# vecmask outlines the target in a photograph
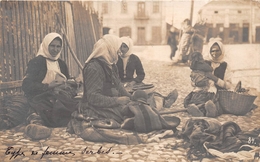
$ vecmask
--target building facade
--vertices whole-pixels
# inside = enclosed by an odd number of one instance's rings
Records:
[[[103,1],[101,2],[97,2],[97,6],[94,8],[97,8],[101,17],[103,26],[103,34],[111,33],[119,36],[120,37],[124,36],[128,36],[132,38],[135,45],[156,45],[160,44],[165,43],[166,31],[165,12],[163,9],[164,1]]]
[[[217,0],[213,0],[201,8],[199,13],[202,18],[207,19],[207,24],[208,22],[209,27],[207,35],[207,41],[212,37],[221,37],[224,43],[260,43],[260,10],[259,3],[251,0],[227,0],[223,1]]]

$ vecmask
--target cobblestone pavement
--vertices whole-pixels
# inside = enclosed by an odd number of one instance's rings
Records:
[[[54,128],[51,137],[45,140],[35,141],[31,141],[23,132],[25,126],[20,126],[11,130],[0,131],[0,161],[27,161],[31,162],[42,161],[64,161],[68,162],[77,161],[93,161],[104,162],[108,161],[143,162],[149,161],[150,162],[183,162],[188,161],[186,157],[187,150],[186,150],[181,147],[173,150],[172,147],[177,144],[182,145],[183,141],[172,137],[170,138],[163,139],[159,142],[154,142],[145,144],[133,145],[125,145],[106,143],[96,143],[85,141],[75,135],[68,134],[65,128]],[[176,102],[168,109],[171,110],[178,108],[183,108],[183,99],[192,89],[189,78],[190,72],[189,68],[185,66],[171,66],[170,62],[151,60],[146,60],[142,58],[143,65],[145,69],[146,73],[145,83],[150,83],[154,84],[156,88],[155,90],[165,95],[166,95],[172,90],[176,88],[178,90],[179,96]],[[249,130],[260,125],[260,110],[259,108],[249,113],[245,116],[226,115],[222,115],[217,118],[220,122],[230,121],[234,121],[240,126],[242,130]],[[98,150],[101,146],[104,151],[111,149],[108,154],[98,154],[92,155],[81,153],[86,148],[89,150]],[[46,155],[42,157],[42,152],[49,146],[49,150],[66,151],[67,155]],[[185,123],[185,121],[191,117],[185,112],[180,112],[173,115],[180,117],[182,121],[178,127],[179,131]],[[17,151],[21,148],[20,152],[21,156],[14,157],[10,154],[6,156],[6,151],[7,147],[12,147]],[[202,162],[213,161],[226,161],[219,159],[203,159]],[[257,97],[256,103],[260,106],[258,98]],[[70,152],[71,151],[75,155],[73,156]],[[32,155],[33,152],[37,155]]]

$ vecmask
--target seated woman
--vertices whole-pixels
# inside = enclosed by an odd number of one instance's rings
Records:
[[[119,76],[121,80],[122,83],[126,83],[124,86],[128,92],[133,92],[134,90],[149,89],[154,87],[153,84],[144,84],[142,81],[144,80],[145,74],[142,64],[139,58],[139,57],[134,54],[132,54],[133,42],[131,38],[127,37],[121,37],[122,45],[120,46],[120,50],[118,59],[117,64]],[[169,108],[176,100],[178,96],[177,90],[174,90],[171,92],[166,96],[164,96],[157,92],[153,92],[153,91],[148,94],[149,95],[149,99],[148,100],[150,104],[159,109],[160,109],[161,106],[167,108]],[[162,105],[160,106],[156,105],[155,101],[154,96],[161,98],[158,100],[162,100]],[[136,73],[136,77],[134,77],[134,73]]]
[[[118,59],[118,55],[117,53],[120,47],[121,43],[119,37],[112,35],[106,35],[95,43],[93,51],[86,61],[83,71],[83,86],[84,90],[82,99],[78,109],[80,114],[84,114],[84,118],[101,119],[114,119],[117,123],[122,123],[124,119],[122,113],[122,107],[127,104],[130,100],[131,96],[124,88],[120,81],[117,70],[116,63]]]
[[[120,129],[125,120],[134,116],[134,113],[129,112],[131,108],[127,107],[131,103],[132,95],[126,91],[119,79],[116,63],[118,58],[118,52],[122,43],[118,36],[108,34],[99,39],[95,44],[92,52],[86,61],[83,70],[83,97],[78,107],[78,111],[76,111],[72,114],[72,118],[68,125],[67,131],[70,133],[75,133],[85,140],[89,140],[95,142],[111,142],[127,144],[135,144],[141,142],[137,134],[130,132],[130,134]],[[131,109],[134,111],[141,111],[143,110],[136,107]],[[174,118],[176,121],[173,126],[179,125],[178,118]],[[147,109],[152,115],[155,113],[152,109],[148,108]],[[153,121],[146,121],[151,125]],[[149,114],[145,113],[147,119]],[[159,127],[151,127],[155,129]]]
[[[51,129],[47,127],[55,127],[66,126],[70,119],[71,113],[75,110],[77,102],[72,99],[76,94],[76,87],[74,87],[73,83],[68,82],[69,76],[68,69],[66,63],[59,58],[61,54],[62,48],[62,37],[57,33],[48,33],[44,38],[36,57],[30,60],[27,66],[26,73],[22,85],[22,89],[25,93],[31,108],[29,117],[27,119],[29,124],[26,128],[26,132],[28,136],[34,139],[41,139],[49,137],[51,133]]]
[[[119,75],[121,82],[126,83],[130,83],[130,85],[133,85],[137,83],[142,83],[143,79],[144,81],[145,73],[142,64],[139,58],[139,57],[132,53],[133,43],[132,39],[128,37],[120,37],[121,41],[123,42],[120,48],[121,53],[119,53],[117,64]],[[134,77],[134,75],[136,72],[136,77]]]
[[[188,94],[184,100],[184,107],[186,107],[187,108],[189,113],[193,116],[200,116],[215,117],[220,115],[224,112],[223,111],[219,104],[218,99],[216,94],[219,89],[227,89],[229,90],[233,88],[233,87],[230,80],[231,76],[229,72],[228,65],[224,60],[225,53],[223,45],[221,41],[221,39],[217,38],[213,39],[210,39],[210,41],[208,44],[208,58],[204,61],[208,64],[213,68],[213,72],[211,73],[206,73],[205,75],[215,83],[214,85],[205,92],[201,87],[196,86],[192,92]]]

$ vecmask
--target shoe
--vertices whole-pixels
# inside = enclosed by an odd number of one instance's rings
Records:
[[[27,135],[28,136],[34,140],[38,140],[45,139],[49,137],[50,137],[51,133],[51,129],[45,126],[34,124],[30,124],[26,126],[25,131],[25,132]]]
[[[189,106],[188,104],[187,110],[189,114],[195,117],[203,117],[204,115],[195,104],[190,104]]]
[[[178,96],[178,92],[176,89],[174,90],[168,94],[169,95],[165,98],[164,105],[165,108],[170,108],[173,103],[177,100]]]
[[[239,92],[241,88],[241,84],[242,86],[241,81],[239,81],[236,86],[234,90],[234,92]]]
[[[210,100],[205,103],[206,117],[217,117],[218,114],[216,106],[213,102],[213,101]]]

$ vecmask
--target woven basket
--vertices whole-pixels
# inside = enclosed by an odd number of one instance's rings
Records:
[[[225,112],[230,114],[239,115],[244,115],[251,111],[251,107],[253,104],[257,96],[248,95],[235,92],[231,91],[221,90],[217,93],[219,93],[219,102]]]

